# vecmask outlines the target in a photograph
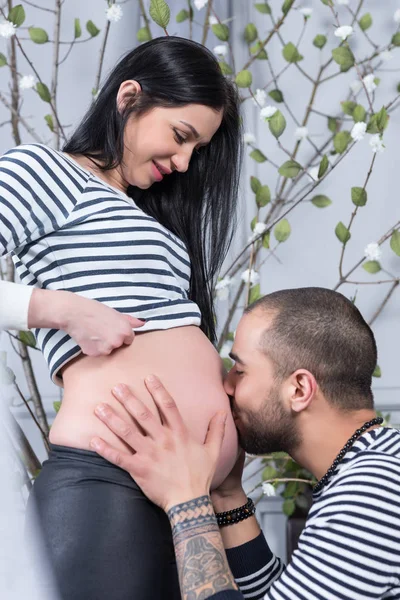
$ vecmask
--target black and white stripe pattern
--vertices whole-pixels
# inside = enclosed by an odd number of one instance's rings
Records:
[[[297,549],[294,553],[290,563],[284,571],[281,561],[273,556],[263,536],[241,547],[226,551],[234,575],[244,598],[254,600],[268,599],[273,600],[389,600],[400,599],[400,430],[388,428],[379,428],[364,434],[347,454],[331,481],[316,495]]]
[[[198,306],[188,298],[190,275],[190,262],[184,243],[154,219],[138,208],[132,199],[82,168],[70,158],[45,146],[33,144],[12,149],[0,158],[0,255],[11,253],[17,271],[22,283],[47,289],[71,291],[102,302],[120,311],[147,320],[141,332],[185,325],[200,325],[201,316]],[[80,349],[64,331],[40,329],[35,331],[38,343],[50,368],[52,380],[60,386],[57,371],[72,358],[80,353]]]

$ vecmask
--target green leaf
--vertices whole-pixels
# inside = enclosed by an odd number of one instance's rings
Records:
[[[60,409],[61,405],[61,401],[54,401],[53,403],[53,407],[56,413],[58,413]]]
[[[250,289],[249,300],[249,304],[251,304],[257,300],[261,297],[260,287],[260,283],[256,285],[251,287]]]
[[[257,11],[258,10],[260,13],[265,14],[271,14],[271,9],[269,5],[265,2],[266,3],[257,3],[254,5]]]
[[[252,23],[250,23],[246,25],[244,32],[244,37],[245,41],[249,44],[254,42],[258,37],[258,32],[256,26]]]
[[[284,514],[289,517],[294,513],[295,509],[295,502],[293,499],[289,498],[284,501],[282,508]]]
[[[332,204],[332,202],[327,196],[323,195],[317,195],[313,197],[311,201],[313,205],[319,208],[324,208]]]
[[[376,365],[376,366],[372,374],[373,377],[380,378],[382,374],[379,365]]]
[[[241,70],[236,76],[235,81],[238,87],[246,88],[251,86],[252,82],[252,75],[250,71],[246,70]]]
[[[338,129],[339,123],[334,117],[328,117],[328,128],[332,133],[336,133]]]
[[[333,1],[331,0],[321,0],[322,3],[327,6],[332,7],[333,5]]]
[[[82,31],[81,27],[80,20],[79,18],[75,18],[74,23],[74,39],[81,37]]]
[[[364,262],[362,266],[368,273],[373,274],[377,273],[381,270],[381,266],[379,262],[375,260],[370,260],[372,261],[368,261]]]
[[[96,37],[100,32],[100,31],[90,19],[86,24],[86,28],[91,37]]]
[[[355,123],[360,122],[364,122],[366,118],[366,110],[362,105],[358,104],[357,104],[355,108],[354,107],[353,116],[352,114]]]
[[[261,479],[262,477],[262,481],[270,480],[274,479],[278,477],[278,473],[274,467],[270,466],[266,466],[262,472]]]
[[[262,237],[262,245],[264,248],[269,249],[270,247],[270,232],[269,230],[265,232]]]
[[[298,162],[291,160],[287,160],[278,170],[279,174],[287,178],[295,178],[303,168]]]
[[[282,219],[282,220],[278,222],[274,229],[274,235],[276,239],[279,243],[282,243],[286,241],[289,237],[291,233],[291,228],[289,223],[287,219]]]
[[[7,60],[4,54],[0,53],[0,67],[2,67],[6,65],[7,65]]]
[[[389,117],[386,108],[383,106],[381,110],[376,114],[376,123],[380,133],[383,133],[387,126],[389,121]]]
[[[314,38],[313,43],[313,45],[318,48],[321,49],[324,47],[327,41],[327,37],[325,35],[319,34]]]
[[[283,56],[287,62],[291,63],[295,63],[300,61],[304,58],[303,57],[299,52],[295,45],[293,43],[289,42],[289,43],[285,45],[282,51]]]
[[[31,331],[20,331],[19,334],[19,338],[26,346],[34,348],[36,347],[36,341],[35,337]]]
[[[282,92],[278,89],[273,89],[275,90],[271,90],[268,94],[275,102],[280,103],[284,101],[284,98]]]
[[[229,75],[233,74],[233,70],[228,63],[227,63],[223,60],[222,60],[218,62],[222,73],[225,75]]]
[[[339,222],[336,227],[335,229],[335,233],[338,239],[344,244],[345,244],[350,240],[351,236],[350,232],[349,231],[342,222]]]
[[[251,229],[253,232],[256,224],[257,224],[258,220],[258,216],[256,215],[252,220],[250,224]]]
[[[151,38],[151,34],[147,26],[144,26],[138,30],[136,36],[138,41],[141,43],[149,41]]]
[[[224,24],[219,23],[217,24],[213,24],[211,28],[216,37],[222,41],[228,41],[229,39],[229,30],[228,26]]]
[[[391,42],[394,46],[399,47],[400,45],[400,32],[396,32],[392,37]]]
[[[365,205],[367,201],[367,193],[365,189],[360,187],[352,187],[351,190],[351,198],[354,205],[359,206],[365,206]]]
[[[362,31],[366,31],[369,27],[370,28],[373,22],[372,17],[370,13],[365,13],[360,19],[358,23]]]
[[[164,29],[168,26],[170,19],[170,10],[168,4],[163,0],[151,0],[149,11],[149,13],[153,21],[162,28]]]
[[[282,113],[278,109],[269,120],[269,128],[274,137],[278,139],[284,131],[286,127],[286,121]]]
[[[28,30],[31,39],[34,43],[41,44],[47,43],[49,38],[47,32],[43,29],[42,28],[30,27]]]
[[[379,129],[377,123],[377,114],[375,114],[371,116],[367,126],[366,132],[371,134],[375,134],[379,133]]]
[[[324,155],[319,166],[318,177],[318,179],[321,179],[325,174],[329,167],[329,161],[327,155]]]
[[[25,20],[25,11],[22,5],[21,4],[13,7],[10,11],[8,15],[7,20],[9,21],[18,27],[22,25]]]
[[[255,42],[251,47],[250,45],[250,50],[251,54],[256,55],[256,59],[259,60],[266,60],[268,59],[268,55],[263,46],[262,42],[258,40],[259,41]]]
[[[342,101],[341,104],[343,113],[347,115],[352,116],[355,108],[357,105],[357,103],[353,101]]]
[[[183,10],[180,10],[176,17],[176,22],[179,23],[183,22],[189,18],[189,12],[185,9],[181,9]]]
[[[51,132],[54,132],[54,127],[53,118],[51,114],[48,114],[47,116],[46,114],[44,118]]]
[[[233,343],[234,339],[234,333],[232,332],[228,332],[228,334],[226,336],[226,341],[232,341]]]
[[[287,14],[291,8],[294,2],[294,0],[285,0],[282,6],[282,10],[283,14]]]
[[[226,371],[230,371],[233,365],[233,360],[232,362],[230,358],[223,358],[222,361],[224,366],[226,370]]]
[[[332,56],[334,60],[341,68],[341,70],[346,71],[350,69],[355,63],[355,58],[351,50],[347,47],[342,46],[332,50]]]
[[[271,199],[271,195],[269,187],[265,185],[259,188],[256,193],[256,202],[258,206],[259,207],[263,207],[267,205],[270,201]]]
[[[284,498],[294,498],[292,497],[296,494],[299,484],[299,483],[295,481],[291,481],[286,483],[283,495]]]
[[[333,141],[334,147],[337,153],[341,154],[344,153],[348,146],[351,140],[351,136],[349,131],[344,130],[337,133],[334,137]]]
[[[258,149],[254,149],[250,154],[249,156],[255,160],[256,162],[261,163],[265,162],[267,159],[267,157]]]
[[[43,101],[46,102],[50,103],[51,101],[51,97],[50,92],[48,88],[45,83],[38,82],[36,85],[36,90]]]
[[[261,187],[261,183],[258,178],[254,176],[250,176],[250,183],[252,191],[256,194]]]
[[[394,253],[398,256],[400,256],[400,232],[399,230],[395,230],[392,234],[390,242],[390,246]]]

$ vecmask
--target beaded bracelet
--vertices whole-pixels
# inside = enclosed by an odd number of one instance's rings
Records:
[[[244,520],[255,514],[256,508],[252,499],[247,497],[247,503],[237,508],[228,511],[217,513],[215,514],[217,521],[218,526],[224,526],[228,525],[235,524]]]

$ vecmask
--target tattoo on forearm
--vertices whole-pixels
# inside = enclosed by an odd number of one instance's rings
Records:
[[[205,495],[192,500],[172,507],[168,512],[173,534],[177,562],[182,596],[182,600],[203,600],[222,590],[238,589],[229,568],[210,498]]]

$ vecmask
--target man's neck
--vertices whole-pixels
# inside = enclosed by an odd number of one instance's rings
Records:
[[[333,410],[320,419],[306,420],[302,423],[302,443],[296,450],[291,453],[293,459],[309,471],[319,480],[324,476],[341,450],[357,429],[361,428],[365,423],[377,416],[374,410],[366,409],[346,413]]]

